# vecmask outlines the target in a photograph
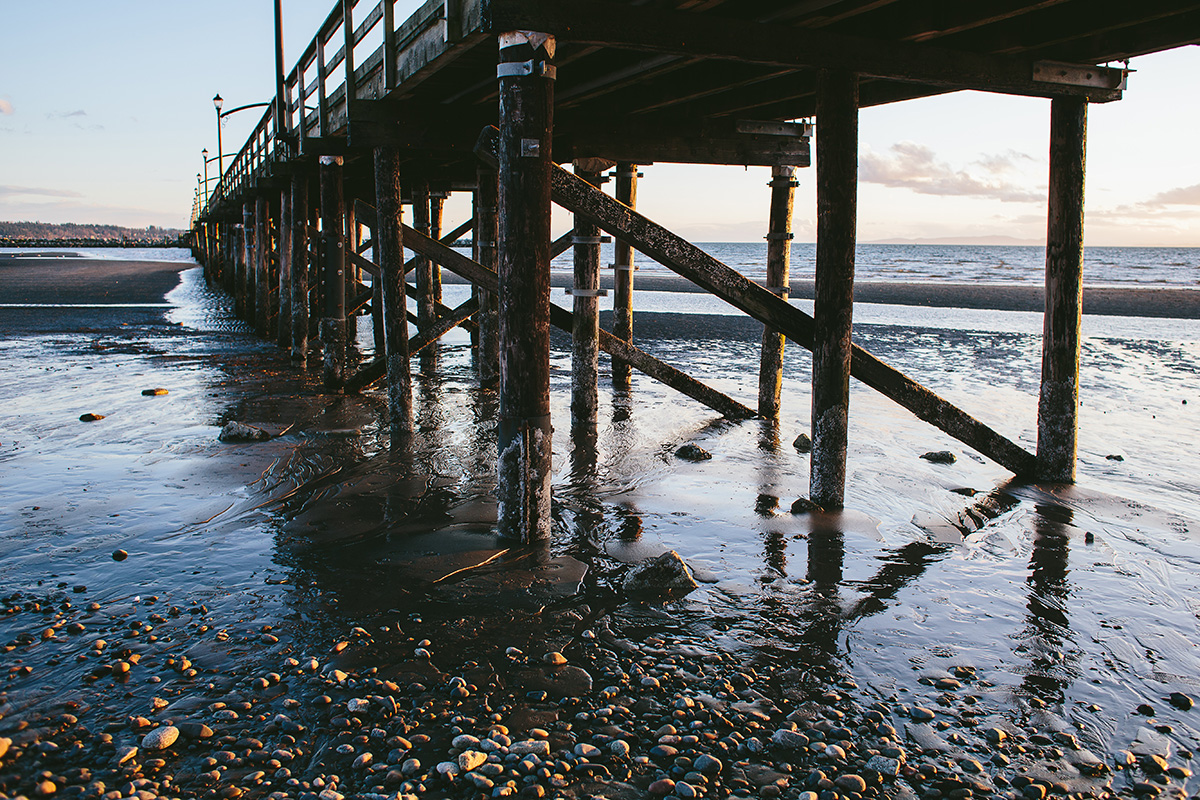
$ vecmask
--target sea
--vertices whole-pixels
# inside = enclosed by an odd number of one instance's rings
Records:
[[[1165,701],[1172,691],[1200,697],[1200,332],[1195,321],[1086,316],[1082,343],[1079,478],[1074,486],[1025,483],[860,384],[852,385],[846,507],[839,513],[792,514],[792,502],[808,493],[808,456],[792,443],[809,429],[808,354],[787,347],[781,420],[732,422],[640,375],[628,392],[614,389],[602,361],[599,427],[594,437],[570,435],[570,340],[552,338],[554,540],[542,558],[518,558],[494,534],[496,392],[479,384],[467,334],[453,332],[428,359],[414,358],[417,431],[407,442],[390,437],[382,392],[343,397],[321,393],[319,362],[298,369],[272,344],[255,339],[194,267],[183,272],[159,323],[0,337],[0,584],[17,595],[97,601],[124,614],[150,598],[182,607],[200,602],[229,630],[271,629],[298,653],[325,652],[359,626],[384,641],[398,618],[448,665],[510,646],[551,648],[535,613],[514,628],[510,611],[533,598],[547,607],[582,597],[587,624],[632,643],[668,641],[688,657],[725,653],[778,677],[798,668],[861,706],[939,706],[935,680],[970,667],[973,716],[980,721],[1068,731],[1102,759],[1129,748],[1149,726],[1179,753],[1200,752],[1200,721]],[[1030,450],[1036,448],[1041,324],[1038,313],[874,306],[856,311],[856,342]],[[635,338],[641,348],[751,406],[757,394],[758,330],[709,324],[721,311],[696,294],[639,292],[635,296]],[[1038,285],[1045,254],[1036,247],[862,245],[857,280]],[[1200,278],[1200,248],[1088,248],[1085,285],[1194,290]],[[670,549],[695,571],[701,587],[680,600],[655,604],[622,602],[621,578],[630,565]],[[35,665],[37,680],[9,682],[8,705],[36,709],[79,681],[73,659]],[[764,244],[702,244],[712,255],[752,278],[763,275]],[[230,419],[258,425],[276,435],[268,442],[227,445],[216,436]],[[76,250],[93,258],[190,260],[186,251]],[[254,671],[254,651],[223,656],[215,643],[209,655],[226,669]],[[116,713],[163,689],[131,684],[127,696],[102,699]],[[812,276],[813,247],[795,244],[792,276]],[[0,640],[11,640],[31,624],[26,615],[0,616]],[[688,442],[713,458],[695,463],[674,456]],[[358,352],[371,356],[370,324],[359,321]],[[465,287],[445,285],[448,306],[465,299]],[[949,465],[921,458],[935,450],[952,453]],[[100,422],[80,423],[84,411],[105,414]],[[395,641],[396,659],[412,645]]]

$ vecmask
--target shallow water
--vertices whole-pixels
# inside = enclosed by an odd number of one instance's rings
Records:
[[[1195,713],[1178,711],[1162,701],[1171,691],[1200,692],[1197,616],[1200,612],[1200,477],[1196,465],[1199,343],[1185,328],[1148,337],[1092,331],[1084,342],[1079,484],[1068,488],[1007,484],[1008,474],[860,385],[853,388],[847,512],[793,517],[788,506],[807,491],[807,460],[790,445],[808,419],[807,355],[788,348],[783,423],[728,422],[640,376],[628,394],[613,393],[602,378],[600,425],[593,444],[569,436],[570,351],[559,337],[552,355],[555,473],[555,540],[548,553],[509,548],[494,537],[495,394],[478,387],[466,337],[451,334],[415,382],[417,433],[407,444],[390,441],[378,391],[357,398],[321,395],[317,362],[307,373],[290,366],[273,346],[255,341],[191,269],[171,297],[168,321],[101,335],[36,335],[0,340],[0,391],[9,401],[0,432],[0,579],[10,592],[69,599],[76,584],[115,614],[141,603],[205,604],[223,628],[253,630],[266,623],[298,653],[327,648],[355,624],[377,633],[376,657],[407,658],[411,645],[382,631],[403,618],[407,635],[435,639],[434,659],[451,664],[510,645],[564,649],[571,640],[544,641],[537,610],[570,601],[578,590],[617,636],[636,642],[664,632],[685,653],[728,651],[810,689],[840,681],[860,703],[891,697],[933,707],[939,695],[926,681],[954,665],[975,666],[978,715],[1064,725],[1097,752],[1126,748],[1146,721],[1133,710],[1147,701],[1179,749],[1200,749]],[[993,315],[980,332],[880,308],[880,318],[857,327],[860,343],[1027,447],[1034,447],[1040,350],[1038,333]],[[756,393],[757,333],[698,340],[661,335],[649,318],[639,329],[643,348],[747,403]],[[617,588],[625,564],[675,548],[704,582],[684,600],[660,606],[621,605]],[[8,683],[6,703],[27,708],[59,699],[85,668],[67,660],[41,664],[32,676]],[[233,418],[282,434],[265,444],[221,444],[216,432]],[[212,648],[213,663],[252,675],[255,649]],[[0,616],[0,641],[36,630],[37,619]],[[686,441],[711,451],[713,460],[691,464],[672,455]],[[932,465],[918,456],[945,448],[959,455],[954,465]],[[130,685],[130,707],[162,687]],[[168,387],[167,397],[142,397],[141,389]],[[360,349],[368,351],[369,325],[360,325]],[[77,421],[87,411],[107,415],[97,423]]]

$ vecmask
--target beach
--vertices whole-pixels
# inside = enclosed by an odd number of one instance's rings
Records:
[[[602,375],[601,424],[594,439],[569,436],[570,343],[557,337],[552,352],[555,538],[547,549],[518,548],[495,538],[495,392],[479,387],[466,334],[454,333],[439,348],[436,370],[414,371],[417,432],[394,442],[379,389],[355,397],[322,394],[318,361],[304,369],[251,334],[188,263],[0,259],[0,384],[10,411],[0,432],[0,571],[6,674],[0,689],[0,790],[5,796],[156,797],[779,797],[800,800],[864,797],[1190,796],[1200,731],[1196,716],[1200,493],[1194,451],[1200,342],[1164,328],[1152,338],[1102,332],[1084,339],[1079,485],[1014,484],[1009,474],[860,386],[854,386],[846,511],[792,514],[791,503],[807,493],[807,456],[792,444],[808,427],[807,354],[789,346],[782,422],[729,422],[639,375],[629,393],[614,392]],[[856,290],[862,303],[994,310],[989,331],[909,323],[902,308],[860,327],[859,341],[1032,450],[1040,340],[1003,315],[1040,310],[1026,288],[961,287],[940,291],[894,283]],[[692,312],[682,286],[665,276],[638,276],[638,289],[665,295],[634,323],[641,347],[739,399],[755,396],[758,326],[733,316]],[[699,587],[676,598],[628,597],[624,580],[637,563],[673,550],[689,565]],[[1148,331],[1154,308],[1191,308],[1191,289],[1112,290],[1102,311]],[[269,431],[268,442],[222,443],[220,427],[234,419]],[[695,463],[674,456],[690,442],[713,456]],[[369,354],[369,325],[360,325],[359,351]],[[946,449],[950,465],[920,458]]]

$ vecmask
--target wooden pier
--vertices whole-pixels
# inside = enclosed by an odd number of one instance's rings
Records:
[[[1069,483],[1075,476],[1087,104],[1120,100],[1128,70],[1110,63],[1200,40],[1200,7],[1178,0],[1144,4],[1097,4],[1089,0],[1022,0],[944,5],[914,0],[658,0],[634,4],[604,0],[430,0],[406,21],[395,20],[394,0],[340,0],[289,73],[279,69],[276,96],[193,219],[193,247],[210,284],[229,292],[240,316],[302,363],[319,350],[327,392],[355,391],[384,380],[392,435],[406,437],[413,429],[410,357],[421,352],[423,369],[437,369],[432,343],[456,326],[471,330],[481,383],[497,383],[500,402],[497,463],[500,534],[523,542],[550,536],[551,466],[549,331],[552,325],[572,334],[572,431],[586,437],[596,424],[599,351],[612,355],[612,387],[624,389],[634,368],[730,418],[780,416],[784,339],[813,351],[810,498],[828,509],[842,506],[845,485],[851,376],[1023,478]],[[852,344],[859,108],[965,89],[1047,98],[1051,124],[1043,370],[1036,455]],[[687,278],[764,324],[757,412],[640,350],[635,346],[633,249]],[[756,284],[636,211],[638,167],[655,161],[771,167],[765,285]],[[787,303],[792,196],[799,170],[809,166],[813,119],[817,130],[818,235],[814,316]],[[570,247],[575,252],[572,312],[550,303],[550,260]],[[449,192],[472,192],[474,213],[468,225],[443,235],[440,208]],[[376,357],[352,364],[347,345],[360,315],[370,317]],[[469,280],[473,296],[454,310],[441,304],[440,269]],[[599,328],[600,273],[614,269],[614,331]],[[557,242],[550,239],[552,203],[574,214],[574,230]],[[616,238],[614,265],[599,263],[602,235]],[[474,244],[471,258],[448,246],[470,230]]]

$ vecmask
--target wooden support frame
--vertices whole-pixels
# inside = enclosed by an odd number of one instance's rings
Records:
[[[486,269],[498,272],[498,174],[495,169],[481,163],[477,169],[477,188],[475,198],[475,227],[473,236],[478,262]],[[479,346],[477,362],[480,382],[489,386],[498,379],[499,361],[498,310],[496,290],[479,286],[478,291],[479,310],[477,316]]]
[[[1038,414],[1037,471],[1041,480],[1070,483],[1075,481],[1077,456],[1083,255],[1083,232],[1087,107],[1085,103],[1073,98],[1056,98],[1051,105],[1049,164],[1049,184],[1042,367]]]
[[[386,364],[389,417],[392,432],[399,434],[411,434],[414,426],[405,284],[404,279],[403,233],[399,150],[393,145],[381,145],[374,149],[374,161],[377,211],[372,235],[377,243],[378,272],[372,282],[376,293],[374,304],[381,308],[384,333],[384,350],[379,361]]]
[[[291,331],[291,285],[293,213],[291,187],[290,183],[281,189],[279,206],[280,210],[277,233],[278,251],[278,310],[276,327],[277,345],[284,350],[290,347]]]
[[[254,266],[256,262],[255,253],[255,204],[253,198],[248,198],[243,202],[242,255],[238,278],[238,296],[240,303],[240,316],[245,322],[254,323]]]
[[[813,344],[813,318],[663,227],[576,178],[558,166],[551,173],[553,199],[566,210],[591,216],[604,231],[630,242],[638,250],[763,323],[783,332],[788,338],[811,351]],[[851,374],[929,423],[1015,473],[1025,478],[1034,475],[1036,459],[1032,454],[895,369],[860,348],[852,346]],[[494,157],[494,127],[483,131],[476,152],[486,160]]]
[[[573,250],[574,279],[573,286],[572,370],[571,375],[571,409],[572,429],[596,429],[598,413],[600,249],[600,229],[589,219],[577,215],[574,221]],[[600,185],[601,173],[577,161],[575,165],[576,175],[595,187]]]
[[[309,318],[309,259],[308,255],[309,177],[306,169],[298,167],[293,169],[291,180],[292,227],[289,233],[292,243],[290,251],[291,261],[291,316],[289,321],[291,334],[291,361],[303,364],[307,361]]]
[[[614,263],[613,336],[630,345],[633,340],[633,304],[634,268],[633,246],[617,237],[614,241]],[[616,167],[615,199],[629,208],[636,208],[639,173],[638,165],[630,162],[619,162]],[[616,360],[612,366],[612,381],[614,386],[620,389],[629,390],[631,383],[631,371],[628,362]]]

